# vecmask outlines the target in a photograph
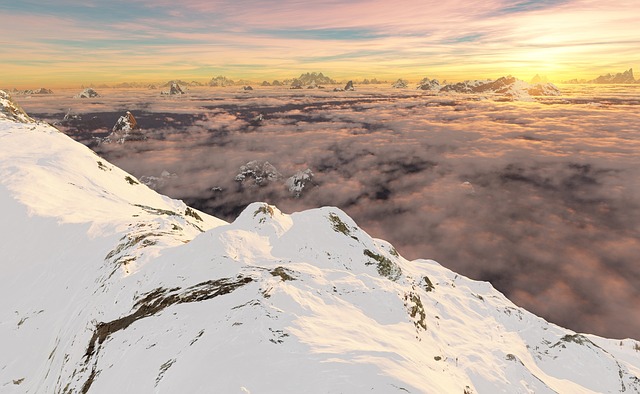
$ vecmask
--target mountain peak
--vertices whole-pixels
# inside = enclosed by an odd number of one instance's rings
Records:
[[[99,96],[99,94],[92,88],[85,88],[84,90],[75,96],[73,97],[82,99],[87,98],[94,98]]]
[[[633,70],[631,67],[630,69],[614,75],[610,74],[602,75],[595,79],[587,82],[589,83],[604,84],[631,84],[637,82],[634,77]]]
[[[6,91],[0,90],[0,119],[6,119],[18,122],[25,123],[35,123],[35,120],[28,116],[24,111],[12,98]]]

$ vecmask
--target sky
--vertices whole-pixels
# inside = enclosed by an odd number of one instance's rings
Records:
[[[0,86],[9,88],[72,87],[90,83],[155,82],[171,79],[206,81],[219,74],[235,79],[266,80],[297,77],[301,72],[320,71],[336,79],[378,78],[418,80],[425,77],[453,80],[500,77],[509,74],[528,80],[536,74],[544,75],[554,81],[576,78],[594,78],[601,74],[619,72],[640,65],[640,14],[637,0],[625,0],[613,2],[590,0],[489,0],[485,1],[383,0],[321,0],[313,2],[294,0],[262,1],[170,0],[0,0]]]

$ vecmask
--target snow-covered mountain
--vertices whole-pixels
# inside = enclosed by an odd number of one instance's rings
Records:
[[[123,143],[128,140],[132,140],[136,141],[145,140],[146,136],[141,132],[140,132],[138,124],[135,118],[131,112],[128,111],[118,119],[112,129],[112,133],[101,142],[112,142]]]
[[[2,270],[0,277],[0,392],[5,393],[446,393],[640,393],[640,343],[633,340],[610,340],[557,327],[512,304],[488,283],[469,280],[430,260],[407,261],[387,242],[371,237],[338,208],[327,207],[287,215],[265,203],[250,204],[233,223],[226,223],[155,192],[50,126],[6,115],[10,110],[3,109],[0,121],[0,195]]]
[[[271,164],[267,161],[264,162],[253,160],[240,167],[239,172],[234,179],[241,184],[249,186],[263,186],[271,182],[276,181],[282,178],[282,174]]]
[[[180,85],[174,82],[175,83],[171,83],[170,88],[168,91],[162,91],[161,94],[164,95],[181,95],[185,94],[184,90],[182,89]]]
[[[499,78],[495,80],[469,80],[462,82],[441,85],[437,79],[424,78],[418,85],[417,89],[429,91],[437,93],[454,93],[473,94],[491,96],[499,100],[516,101],[532,101],[534,96],[557,96],[561,94],[560,90],[554,85],[550,83],[528,83],[513,77],[509,76]]]
[[[587,82],[589,83],[602,84],[632,84],[638,82],[634,77],[633,69],[629,68],[631,69],[625,71],[621,73],[617,73],[614,75],[610,74],[602,75],[595,79]]]
[[[12,92],[15,94],[28,95],[42,95],[53,94],[53,90],[49,89],[42,87],[43,88],[35,89],[29,89],[21,91],[16,91]]]
[[[304,190],[308,185],[313,183],[313,179],[314,175],[311,169],[304,170],[298,171],[286,180],[285,184],[293,197],[299,198],[302,194]]]
[[[407,88],[408,86],[408,82],[402,79],[398,79],[392,86],[393,88],[400,89]]]
[[[235,84],[236,83],[232,80],[224,76],[216,76],[218,77],[214,77],[209,81],[208,85],[211,86],[218,87],[231,86]]]
[[[78,94],[73,97],[75,98],[94,98],[99,96],[99,94],[92,88],[85,88],[83,91]]]
[[[337,83],[331,77],[325,76],[322,72],[318,73],[314,72],[310,72],[301,74],[298,78],[293,79],[291,82],[291,86],[296,86],[300,87],[307,86],[316,86]]]

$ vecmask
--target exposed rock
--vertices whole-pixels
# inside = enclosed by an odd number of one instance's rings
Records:
[[[432,91],[439,91],[441,88],[439,81],[436,79],[432,80],[428,78],[423,78],[419,83],[417,87],[417,89],[421,90]]]
[[[138,127],[137,121],[131,112],[127,111],[126,114],[120,117],[112,129],[113,132],[123,131],[124,132],[128,132],[137,129]]]
[[[636,83],[633,73],[633,69],[631,67],[630,69],[621,73],[618,73],[614,75],[610,74],[600,76],[593,80],[589,81],[589,83],[602,84],[631,84]]]
[[[35,123],[35,120],[28,116],[20,106],[16,103],[13,100],[9,94],[2,90],[0,90],[0,119],[7,119],[22,123]]]
[[[254,90],[251,86],[247,85],[245,87],[244,85],[242,89],[245,91],[250,91]]]

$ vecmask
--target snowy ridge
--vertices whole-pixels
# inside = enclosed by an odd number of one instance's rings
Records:
[[[1,90],[0,91],[0,120],[10,120],[23,123],[34,123],[35,121],[25,113],[23,109],[16,103],[14,102],[9,94]]]
[[[328,207],[288,215],[265,203],[252,203],[233,223],[226,223],[156,193],[48,125],[0,120],[0,208],[4,223],[1,240],[4,260],[0,289],[0,391],[4,393],[111,393],[115,392],[328,393],[426,393],[563,392],[597,393],[640,392],[640,343],[633,340],[616,341],[577,333],[552,325],[513,304],[489,284],[466,279],[430,260],[407,261],[387,242],[372,238],[339,209]]]
[[[437,79],[424,78],[418,85],[417,89],[438,93],[452,93],[475,94],[481,95],[487,97],[493,97],[498,100],[515,101],[533,101],[535,96],[557,96],[561,95],[560,90],[554,85],[550,83],[529,83],[509,76],[499,78],[495,80],[470,80],[456,83],[441,85]]]

